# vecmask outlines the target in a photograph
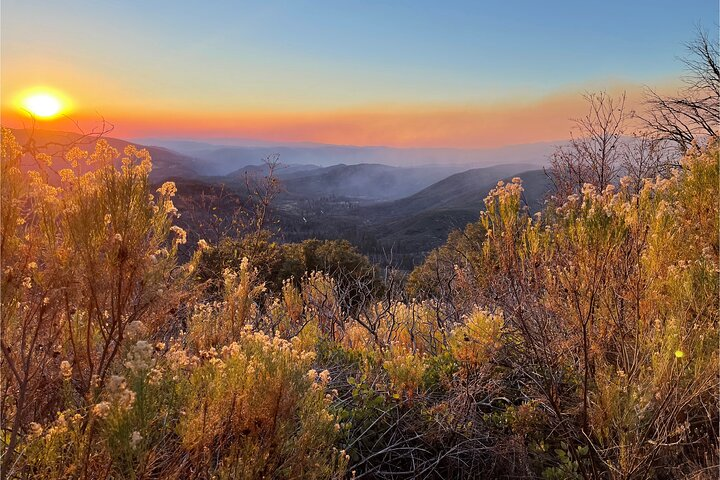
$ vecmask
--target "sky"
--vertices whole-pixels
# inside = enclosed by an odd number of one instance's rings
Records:
[[[104,118],[115,126],[114,137],[218,138],[239,137],[284,142],[313,142],[358,145],[478,148],[567,139],[573,118],[583,114],[582,92],[604,90],[616,94],[626,90],[631,103],[640,101],[643,85],[670,92],[678,86],[686,43],[694,38],[698,26],[717,35],[718,3],[712,0],[539,1],[307,0],[288,1],[46,0],[3,0],[1,9],[0,106],[3,124],[16,126],[22,119],[16,103],[30,89],[44,88],[63,96],[67,116],[85,126]],[[69,120],[44,121],[47,128],[67,128]]]

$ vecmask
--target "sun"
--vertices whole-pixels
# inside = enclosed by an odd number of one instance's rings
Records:
[[[48,92],[35,92],[25,96],[21,102],[21,107],[32,115],[39,118],[48,119],[59,115],[63,110],[63,102],[58,95]]]

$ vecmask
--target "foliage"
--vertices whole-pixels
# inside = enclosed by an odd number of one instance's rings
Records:
[[[2,373],[3,477],[76,478],[126,478],[153,477],[176,478],[201,471],[221,477],[328,478],[343,471],[344,454],[332,450],[335,421],[330,413],[323,383],[311,381],[307,375],[313,354],[282,340],[251,331],[250,319],[259,317],[256,302],[264,286],[245,258],[238,272],[226,271],[222,299],[198,304],[189,318],[179,314],[196,295],[191,280],[206,246],[202,246],[184,266],[176,263],[177,248],[187,240],[185,231],[173,225],[175,185],[167,183],[151,195],[148,178],[151,165],[148,153],[128,147],[119,170],[112,165],[119,153],[101,139],[91,154],[75,148],[67,153],[67,160],[79,170],[80,161],[93,168],[81,175],[70,169],[61,172],[62,184],[54,186],[47,179],[48,158],[36,156],[38,170],[24,170],[20,164],[25,155],[9,131],[2,130]],[[168,348],[162,340],[171,337]]]
[[[175,225],[174,184],[168,183],[152,193],[147,178],[151,163],[146,153],[129,147],[118,169],[112,164],[120,154],[101,141],[93,153],[70,150],[67,159],[91,167],[87,173],[64,171],[57,186],[44,173],[53,159],[34,154],[35,170],[22,167],[23,149],[8,132],[2,131],[2,410],[4,478],[416,478],[709,478],[717,464],[719,227],[717,211],[720,151],[715,143],[688,151],[679,168],[655,178],[624,178],[603,187],[588,184],[533,217],[522,203],[522,181],[502,182],[489,194],[478,222],[455,234],[402,284],[389,272],[381,283],[374,267],[345,242],[275,243],[259,228],[239,238],[199,243],[187,262],[177,260],[187,233]]]

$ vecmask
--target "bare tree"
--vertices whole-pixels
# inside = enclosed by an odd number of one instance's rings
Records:
[[[716,42],[708,37],[707,33],[699,29],[696,39],[687,45],[688,55],[682,59],[688,72],[682,79],[684,86],[676,96],[664,96],[648,87],[646,95],[646,104],[649,110],[642,116],[646,126],[660,138],[674,142],[683,153],[695,142],[701,143],[705,140],[718,138],[719,132],[720,106],[720,66],[718,62],[718,47]]]
[[[631,190],[635,192],[639,191],[643,184],[645,179],[668,175],[672,167],[678,167],[677,151],[668,140],[660,139],[650,133],[638,133],[624,143],[622,150],[620,164],[623,174],[630,178],[631,182],[629,186]]]
[[[625,93],[615,98],[604,92],[584,94],[590,110],[585,116],[573,120],[575,128],[569,143],[557,148],[550,158],[550,169],[547,173],[554,185],[555,193],[561,197],[580,191],[586,182],[602,187],[617,180],[622,160],[622,138],[626,133],[628,122],[633,114],[625,109]]]
[[[263,159],[264,172],[262,174],[245,172],[243,179],[243,186],[219,184],[197,194],[180,196],[180,205],[188,220],[183,223],[196,236],[201,230],[206,240],[216,243],[225,238],[241,238],[248,235],[258,236],[270,224],[270,211],[273,201],[282,190],[282,186],[277,176],[277,171],[280,166],[279,157],[276,153]]]

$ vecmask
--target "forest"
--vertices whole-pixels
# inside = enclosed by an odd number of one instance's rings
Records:
[[[271,168],[252,185],[250,199],[221,219],[213,210],[201,219],[186,209],[181,184],[153,182],[151,153],[129,144],[120,150],[99,137],[90,148],[70,143],[52,152],[6,128],[2,132],[0,232],[2,322],[1,351],[2,478],[173,479],[348,479],[457,478],[629,479],[717,478],[718,461],[719,182],[718,110],[720,103],[720,73],[716,46],[702,33],[690,46],[682,90],[673,98],[649,91],[643,113],[624,108],[624,97],[592,92],[572,140],[555,150],[544,173],[549,189],[540,208],[529,205],[522,177],[499,180],[476,210],[480,216],[431,251],[413,271],[375,263],[345,239],[276,240],[273,204],[283,185]]]

